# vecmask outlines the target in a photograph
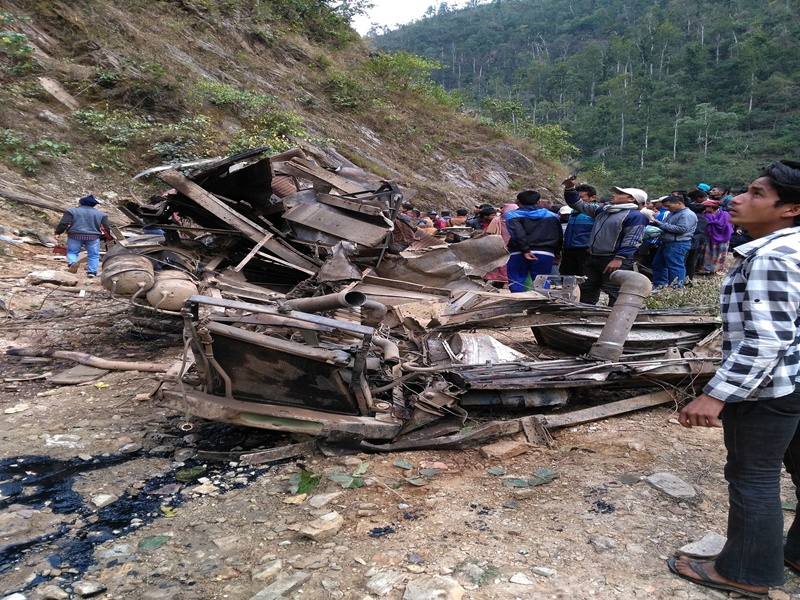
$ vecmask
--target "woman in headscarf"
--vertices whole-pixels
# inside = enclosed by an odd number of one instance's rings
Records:
[[[724,270],[728,247],[734,229],[728,212],[720,209],[721,201],[708,199],[701,203],[705,208],[705,215],[707,222],[705,233],[707,239],[702,261],[698,272],[710,275]]]
[[[500,210],[500,215],[496,216],[489,224],[484,233],[488,235],[492,234],[501,235],[507,247],[510,237],[505,220],[505,215],[509,212],[518,208],[518,205],[514,203],[507,203],[502,206]],[[507,265],[505,264],[488,273],[484,277],[485,280],[491,282],[493,286],[503,288],[508,281],[507,270]]]

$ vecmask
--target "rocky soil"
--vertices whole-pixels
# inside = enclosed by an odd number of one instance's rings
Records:
[[[271,465],[249,466],[191,458],[199,451],[220,452],[266,448],[304,440],[283,435],[189,420],[146,399],[158,377],[134,371],[112,371],[84,385],[55,385],[49,377],[75,366],[71,361],[6,357],[8,347],[67,349],[119,360],[169,362],[181,358],[180,339],[170,334],[146,335],[128,320],[128,306],[107,297],[98,280],[81,280],[82,295],[29,284],[24,277],[41,268],[65,269],[62,262],[43,247],[3,243],[0,345],[4,391],[0,407],[0,598],[198,599],[264,600],[273,598],[420,599],[612,598],[616,599],[721,598],[725,595],[688,584],[667,572],[665,561],[672,552],[711,533],[724,534],[726,502],[721,431],[679,427],[673,407],[659,408],[556,432],[552,447],[529,448],[520,455],[492,455],[490,447],[457,452],[426,451],[330,457],[317,453]],[[787,582],[772,598],[800,598],[800,578],[787,572]],[[676,476],[688,487],[656,486],[644,479],[661,472]],[[342,487],[354,477],[363,487]],[[783,500],[794,502],[787,485]]]

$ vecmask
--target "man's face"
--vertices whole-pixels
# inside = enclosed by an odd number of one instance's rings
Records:
[[[724,192],[720,188],[716,187],[713,187],[709,192],[709,196],[713,198],[718,199],[722,196]]]
[[[790,204],[774,206],[779,199],[778,194],[767,177],[761,177],[752,182],[746,192],[736,196],[731,200],[730,215],[732,222],[751,231],[754,236],[763,235],[792,224],[784,221],[800,213],[800,205]]]
[[[679,202],[673,202],[669,203],[665,203],[664,206],[671,213],[675,213],[683,209],[685,205]]]
[[[590,192],[583,191],[579,191],[578,193],[581,200],[585,202],[595,202],[596,200],[596,196],[592,196],[588,193]]]
[[[631,203],[636,204],[636,201],[631,195],[620,192],[613,191],[611,199],[610,204],[626,204]]]

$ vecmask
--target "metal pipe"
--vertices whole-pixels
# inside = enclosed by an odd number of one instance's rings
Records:
[[[366,323],[373,324],[371,323],[379,324],[382,322],[383,318],[388,312],[388,308],[385,304],[372,300],[366,300],[361,306],[362,310],[362,314],[365,309],[370,311],[369,317],[362,320]]]
[[[372,342],[382,350],[383,354],[383,359],[385,363],[395,365],[400,362],[400,353],[397,344],[386,338],[377,335],[372,337]]]
[[[319,312],[341,308],[356,307],[364,305],[367,301],[367,297],[363,293],[355,291],[349,291],[340,293],[308,298],[299,298],[285,301],[281,308],[284,310],[296,310],[302,312]]]
[[[619,270],[612,273],[610,277],[611,282],[621,286],[619,295],[605,324],[597,340],[592,346],[588,354],[588,358],[610,361],[617,361],[622,354],[625,340],[630,332],[636,318],[652,288],[650,280],[646,276],[633,271]]]

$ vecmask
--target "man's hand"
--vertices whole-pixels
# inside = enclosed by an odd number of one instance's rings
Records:
[[[608,263],[604,269],[603,273],[612,273],[617,270],[619,270],[622,265],[623,260],[619,259],[613,259]]]
[[[574,187],[575,183],[576,178],[577,180],[577,175],[572,175],[563,181],[562,180],[562,185],[566,188],[570,188]]]
[[[696,398],[682,409],[679,414],[679,423],[683,426],[689,428],[696,426],[699,427],[722,427],[722,423],[719,419],[719,415],[725,403],[707,394],[703,393]]]
[[[531,252],[525,252],[524,255],[525,258],[530,261],[538,261],[538,258]]]

